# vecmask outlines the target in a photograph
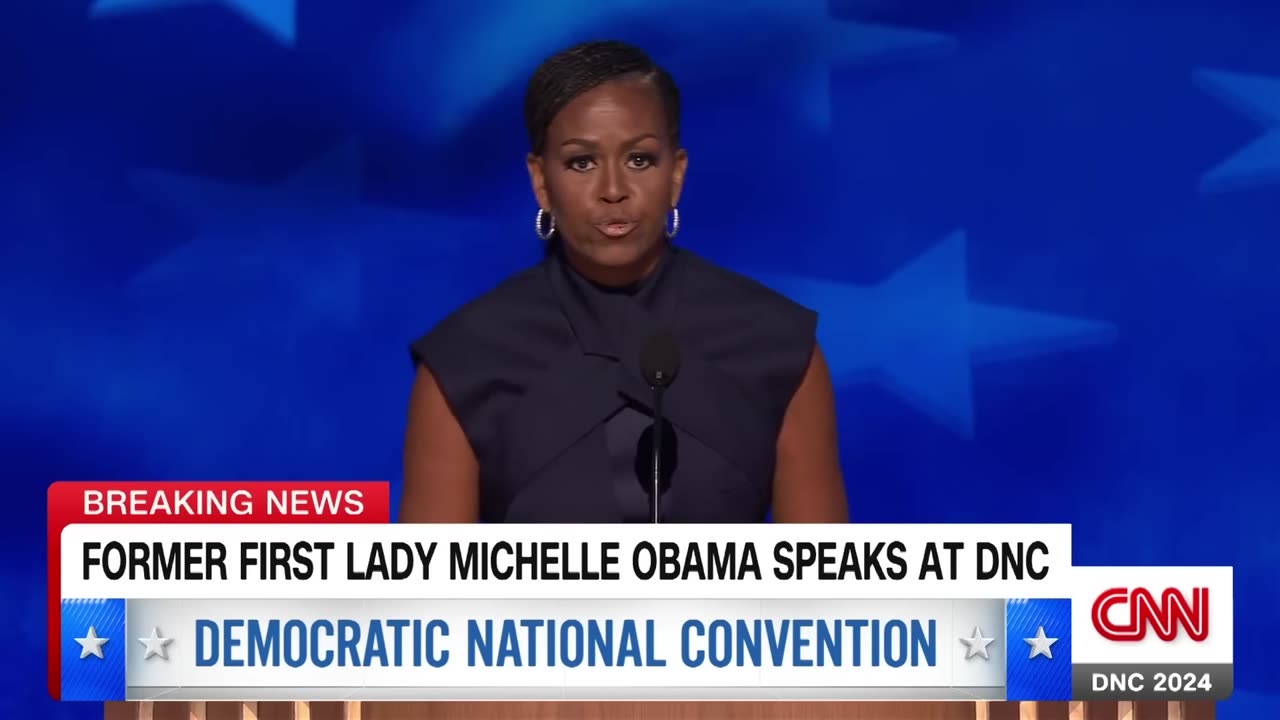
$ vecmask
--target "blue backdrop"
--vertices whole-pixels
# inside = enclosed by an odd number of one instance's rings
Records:
[[[1249,0],[1182,2],[1159,12],[1137,2],[812,0],[477,2],[281,0],[9,0],[0,23],[0,342],[4,348],[0,435],[8,490],[0,612],[13,619],[0,715],[89,718],[91,708],[53,706],[44,687],[44,488],[55,479],[396,478],[410,365],[405,345],[451,309],[537,257],[519,108],[523,81],[542,56],[577,40],[605,36],[638,41],[674,72],[688,100],[684,134],[691,157],[680,238],[694,251],[770,282],[822,312],[821,335],[836,379],[843,460],[856,521],[1072,521],[1079,564],[1232,564],[1236,569],[1237,689],[1221,716],[1248,717],[1280,704],[1267,647],[1280,630],[1280,533],[1275,522],[1280,464],[1280,249],[1280,5]]]

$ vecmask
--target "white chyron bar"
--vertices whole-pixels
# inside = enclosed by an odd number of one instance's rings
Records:
[[[1072,568],[1070,528],[1065,525],[851,525],[665,526],[657,537],[650,526],[70,524],[63,531],[60,548],[62,691],[67,699],[697,699],[998,699],[1053,700],[1101,698],[1217,699],[1231,687],[1231,568]]]
[[[63,531],[61,553],[63,597],[186,598],[512,598],[831,598],[998,598],[1022,595],[1066,596],[1071,568],[1070,527],[1065,525],[953,525],[671,526],[657,540],[646,526],[367,525],[70,525]]]

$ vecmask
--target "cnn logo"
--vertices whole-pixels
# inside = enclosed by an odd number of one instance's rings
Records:
[[[1167,642],[1176,639],[1180,627],[1192,641],[1205,641],[1209,630],[1209,589],[1201,587],[1192,589],[1190,600],[1178,589],[1166,588],[1158,600],[1147,588],[1112,588],[1099,595],[1092,606],[1092,622],[1097,633],[1108,640],[1123,642],[1142,641],[1150,628],[1160,640]],[[1118,608],[1114,614],[1120,616],[1122,622],[1116,622],[1112,616],[1112,608]]]

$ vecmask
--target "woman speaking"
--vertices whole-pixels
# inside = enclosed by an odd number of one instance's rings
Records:
[[[405,435],[401,522],[607,523],[652,521],[655,483],[660,522],[751,523],[771,517],[778,522],[847,522],[846,500],[838,460],[832,391],[827,370],[815,338],[816,314],[744,277],[720,268],[671,243],[680,229],[679,201],[688,159],[679,142],[680,97],[671,76],[636,48],[617,42],[593,42],[572,47],[545,60],[528,82],[523,111],[531,145],[527,166],[538,209],[534,229],[546,248],[546,257],[453,313],[410,347],[416,370]],[[654,440],[660,449],[659,473],[654,473]],[[654,433],[654,407],[664,423]]]

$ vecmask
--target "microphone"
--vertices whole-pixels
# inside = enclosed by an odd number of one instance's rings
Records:
[[[653,410],[652,441],[652,485],[651,500],[652,520],[656,525],[660,520],[660,497],[663,473],[662,468],[662,443],[664,426],[662,420],[662,401],[664,390],[674,382],[680,366],[679,348],[673,336],[664,332],[650,337],[641,350],[639,359],[642,376],[652,389],[654,394]]]

